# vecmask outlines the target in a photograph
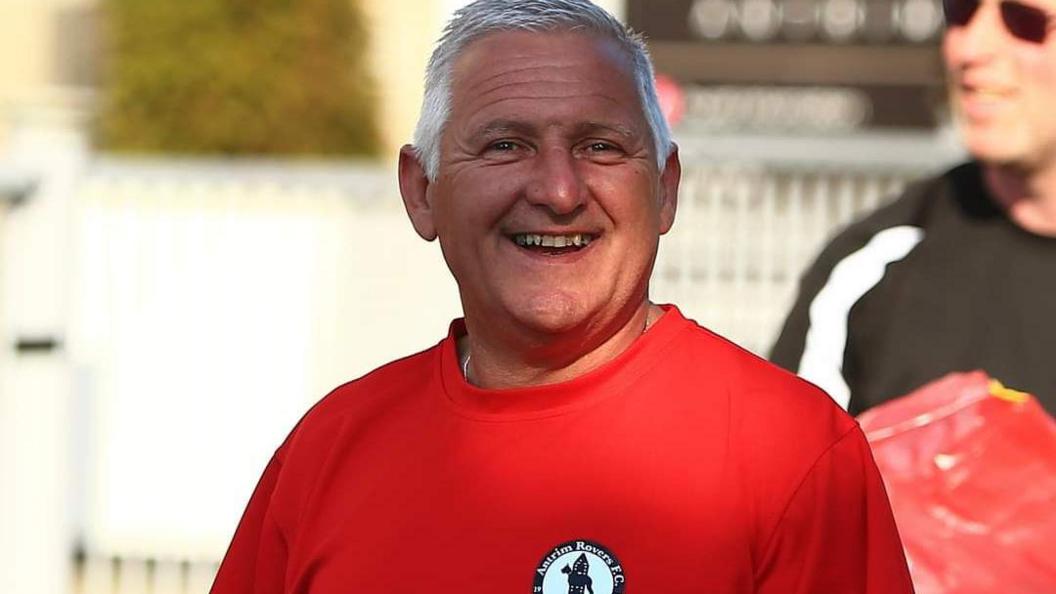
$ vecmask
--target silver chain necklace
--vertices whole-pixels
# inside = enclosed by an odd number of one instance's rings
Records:
[[[470,359],[470,354],[467,347],[467,353],[465,359],[462,361],[461,368],[463,376],[468,383],[469,378],[468,377],[468,367]]]

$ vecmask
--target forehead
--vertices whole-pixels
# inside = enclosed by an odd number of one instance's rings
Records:
[[[520,111],[526,108],[543,112],[590,111],[596,113],[579,113],[584,116],[600,116],[607,112],[642,113],[630,58],[614,41],[581,32],[538,32],[512,31],[489,34],[472,42],[455,61],[452,71],[452,117],[469,117],[499,111]]]

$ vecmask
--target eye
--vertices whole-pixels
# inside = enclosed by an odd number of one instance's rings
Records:
[[[488,145],[487,150],[499,152],[508,152],[516,150],[520,147],[518,144],[509,140],[499,140]]]
[[[619,144],[607,140],[591,139],[580,144],[577,152],[580,157],[585,158],[598,163],[616,163],[622,161],[626,154],[624,148]]]
[[[587,145],[588,151],[596,153],[614,151],[618,150],[618,147],[611,143],[603,141],[593,141]]]
[[[505,163],[519,160],[528,154],[530,146],[520,140],[507,138],[485,142],[483,149],[480,154],[480,158],[495,162]]]

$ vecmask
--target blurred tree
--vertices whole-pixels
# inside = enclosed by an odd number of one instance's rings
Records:
[[[375,153],[378,146],[372,81],[365,66],[366,31],[354,0],[103,0],[107,49],[102,109],[96,127],[96,143],[103,149],[124,152],[167,152],[171,153],[339,155]]]

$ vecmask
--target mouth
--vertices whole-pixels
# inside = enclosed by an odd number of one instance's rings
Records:
[[[598,236],[588,233],[558,234],[528,233],[517,233],[509,236],[514,243],[521,248],[532,252],[547,255],[560,255],[574,253],[586,248]]]
[[[1009,91],[1004,89],[989,87],[982,87],[964,86],[962,89],[962,94],[967,97],[980,101],[991,102],[1008,99],[1011,95]]]
[[[985,124],[992,123],[1015,106],[1017,95],[1013,87],[997,84],[962,82],[958,87],[958,96],[957,101],[960,113],[963,117],[965,122],[976,124]]]

